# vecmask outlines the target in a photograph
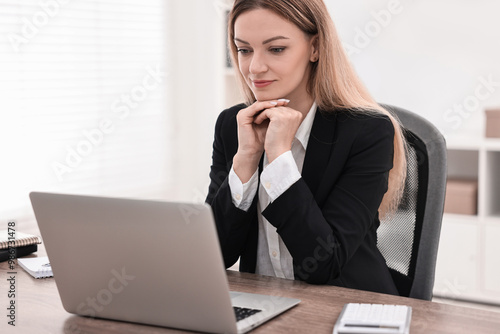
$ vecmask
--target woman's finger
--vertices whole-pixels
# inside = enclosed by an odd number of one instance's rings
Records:
[[[257,116],[255,118],[254,123],[259,124],[260,124],[266,119],[270,119],[273,117],[285,120],[286,119],[290,116],[290,112],[295,111],[285,106],[276,106],[272,108],[270,108],[265,110]]]
[[[279,106],[286,106],[289,102],[289,100],[283,99],[278,99],[280,100],[258,101],[254,103],[250,106],[240,111],[242,115],[242,116],[251,117],[255,117],[263,111],[263,110]]]

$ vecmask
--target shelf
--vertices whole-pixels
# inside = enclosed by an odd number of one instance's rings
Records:
[[[500,138],[487,138],[469,137],[447,136],[446,141],[447,149],[452,150],[474,150],[478,151],[484,149],[490,151],[500,151]]]
[[[495,224],[500,226],[500,213],[489,215],[481,218],[477,215],[469,215],[449,213],[443,213],[443,221],[470,224],[474,225]]]
[[[448,136],[444,139],[446,139],[446,144],[448,149],[451,150],[479,150],[483,146],[483,142],[482,138],[474,137],[464,137],[452,136]]]
[[[447,296],[453,298],[500,304],[500,269],[497,258],[500,253],[500,187],[500,139],[492,138],[447,138],[448,160],[447,164],[448,178],[473,179],[478,181],[477,201],[478,215],[468,215],[447,213],[443,214],[443,220],[436,272],[435,295]],[[464,193],[460,199],[464,199]]]
[[[484,246],[484,275],[481,283],[485,292],[500,299],[500,268],[498,265],[498,254],[500,254],[500,245],[498,241],[498,237],[500,234],[500,224],[488,224],[484,226],[483,248]]]
[[[487,225],[496,225],[500,226],[500,213],[496,215],[494,215],[488,216],[484,218],[484,224]]]
[[[486,150],[491,151],[500,151],[500,139],[499,139],[488,138],[484,140],[484,146]]]
[[[434,289],[434,295],[455,299],[472,299],[479,294],[479,278],[477,274],[480,269],[478,261],[480,257],[480,250],[479,246],[480,236],[480,229],[469,221],[461,219],[457,220],[450,220],[445,218],[442,225],[436,269],[436,275]]]
[[[448,213],[444,213],[443,218],[443,220],[457,222],[474,224],[478,224],[480,221],[478,215],[470,215],[460,214]]]

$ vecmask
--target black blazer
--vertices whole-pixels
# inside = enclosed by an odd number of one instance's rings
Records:
[[[277,230],[292,256],[295,278],[314,284],[327,284],[393,294],[398,294],[383,257],[377,247],[378,209],[388,184],[388,172],[392,168],[394,128],[387,116],[336,111],[327,113],[317,109],[306,152],[301,178],[273,202],[266,207],[262,214]],[[214,212],[220,244],[226,267],[230,267],[240,257],[240,271],[255,273],[258,236],[257,205],[257,193],[248,212],[236,208],[233,203],[228,183],[228,175],[232,165],[232,160],[238,149],[236,113],[246,105],[240,104],[223,111],[218,118],[215,129],[209,191],[206,202],[210,204]]]

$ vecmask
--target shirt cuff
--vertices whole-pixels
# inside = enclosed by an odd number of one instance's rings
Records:
[[[251,205],[257,191],[258,187],[258,168],[254,173],[250,179],[247,183],[243,184],[232,168],[231,168],[228,181],[231,192],[233,204],[239,209],[247,212]]]
[[[264,169],[260,177],[261,184],[269,196],[272,202],[276,199],[301,178],[301,174],[299,172],[291,151],[287,151],[281,155],[268,165]]]

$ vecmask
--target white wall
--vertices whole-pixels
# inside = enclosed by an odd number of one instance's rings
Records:
[[[344,44],[352,52],[351,59],[360,76],[378,101],[393,104],[417,112],[431,121],[448,136],[483,136],[483,107],[500,106],[500,21],[498,17],[500,2],[491,0],[443,0],[439,1],[425,0],[325,0]],[[392,9],[393,14],[385,17],[384,24],[377,23],[374,13],[388,12]],[[480,78],[492,81],[497,84],[487,88]],[[363,38],[361,31],[369,38]],[[457,111],[462,107],[462,112]]]
[[[174,182],[176,186],[168,191],[168,198],[176,200],[189,201],[204,201],[208,189],[213,137],[216,116],[222,110],[223,86],[222,78],[224,55],[223,36],[223,10],[218,1],[196,0],[176,0],[169,4],[168,13],[171,24],[167,27],[171,42],[168,46],[171,57],[168,61],[170,68],[167,80],[172,98],[171,105],[174,111],[175,125],[174,134],[177,151],[174,157]]]
[[[500,23],[497,17],[500,10],[500,2],[488,0],[443,0],[439,1],[423,0],[325,0],[344,44],[352,52],[351,59],[359,74],[377,101],[396,105],[417,112],[431,121],[449,137],[454,135],[479,137],[483,135],[483,107],[500,106],[500,86],[493,87],[491,93],[481,84],[480,77],[500,83],[500,47],[498,42]],[[231,0],[174,0],[170,9],[174,25],[168,28],[172,35],[173,66],[169,81],[178,123],[176,136],[179,150],[176,173],[179,177],[176,188],[172,190],[172,198],[183,200],[199,200],[207,190],[209,168],[211,160],[211,147],[216,116],[224,108],[223,65],[224,36],[223,15],[224,6]],[[372,12],[379,13],[389,8],[394,12],[386,26],[379,25]],[[361,31],[374,29],[368,37],[368,43],[360,39]],[[455,110],[455,105],[462,106],[462,115]],[[478,87],[482,99],[476,99],[475,94]],[[353,47],[359,48],[353,54]]]

